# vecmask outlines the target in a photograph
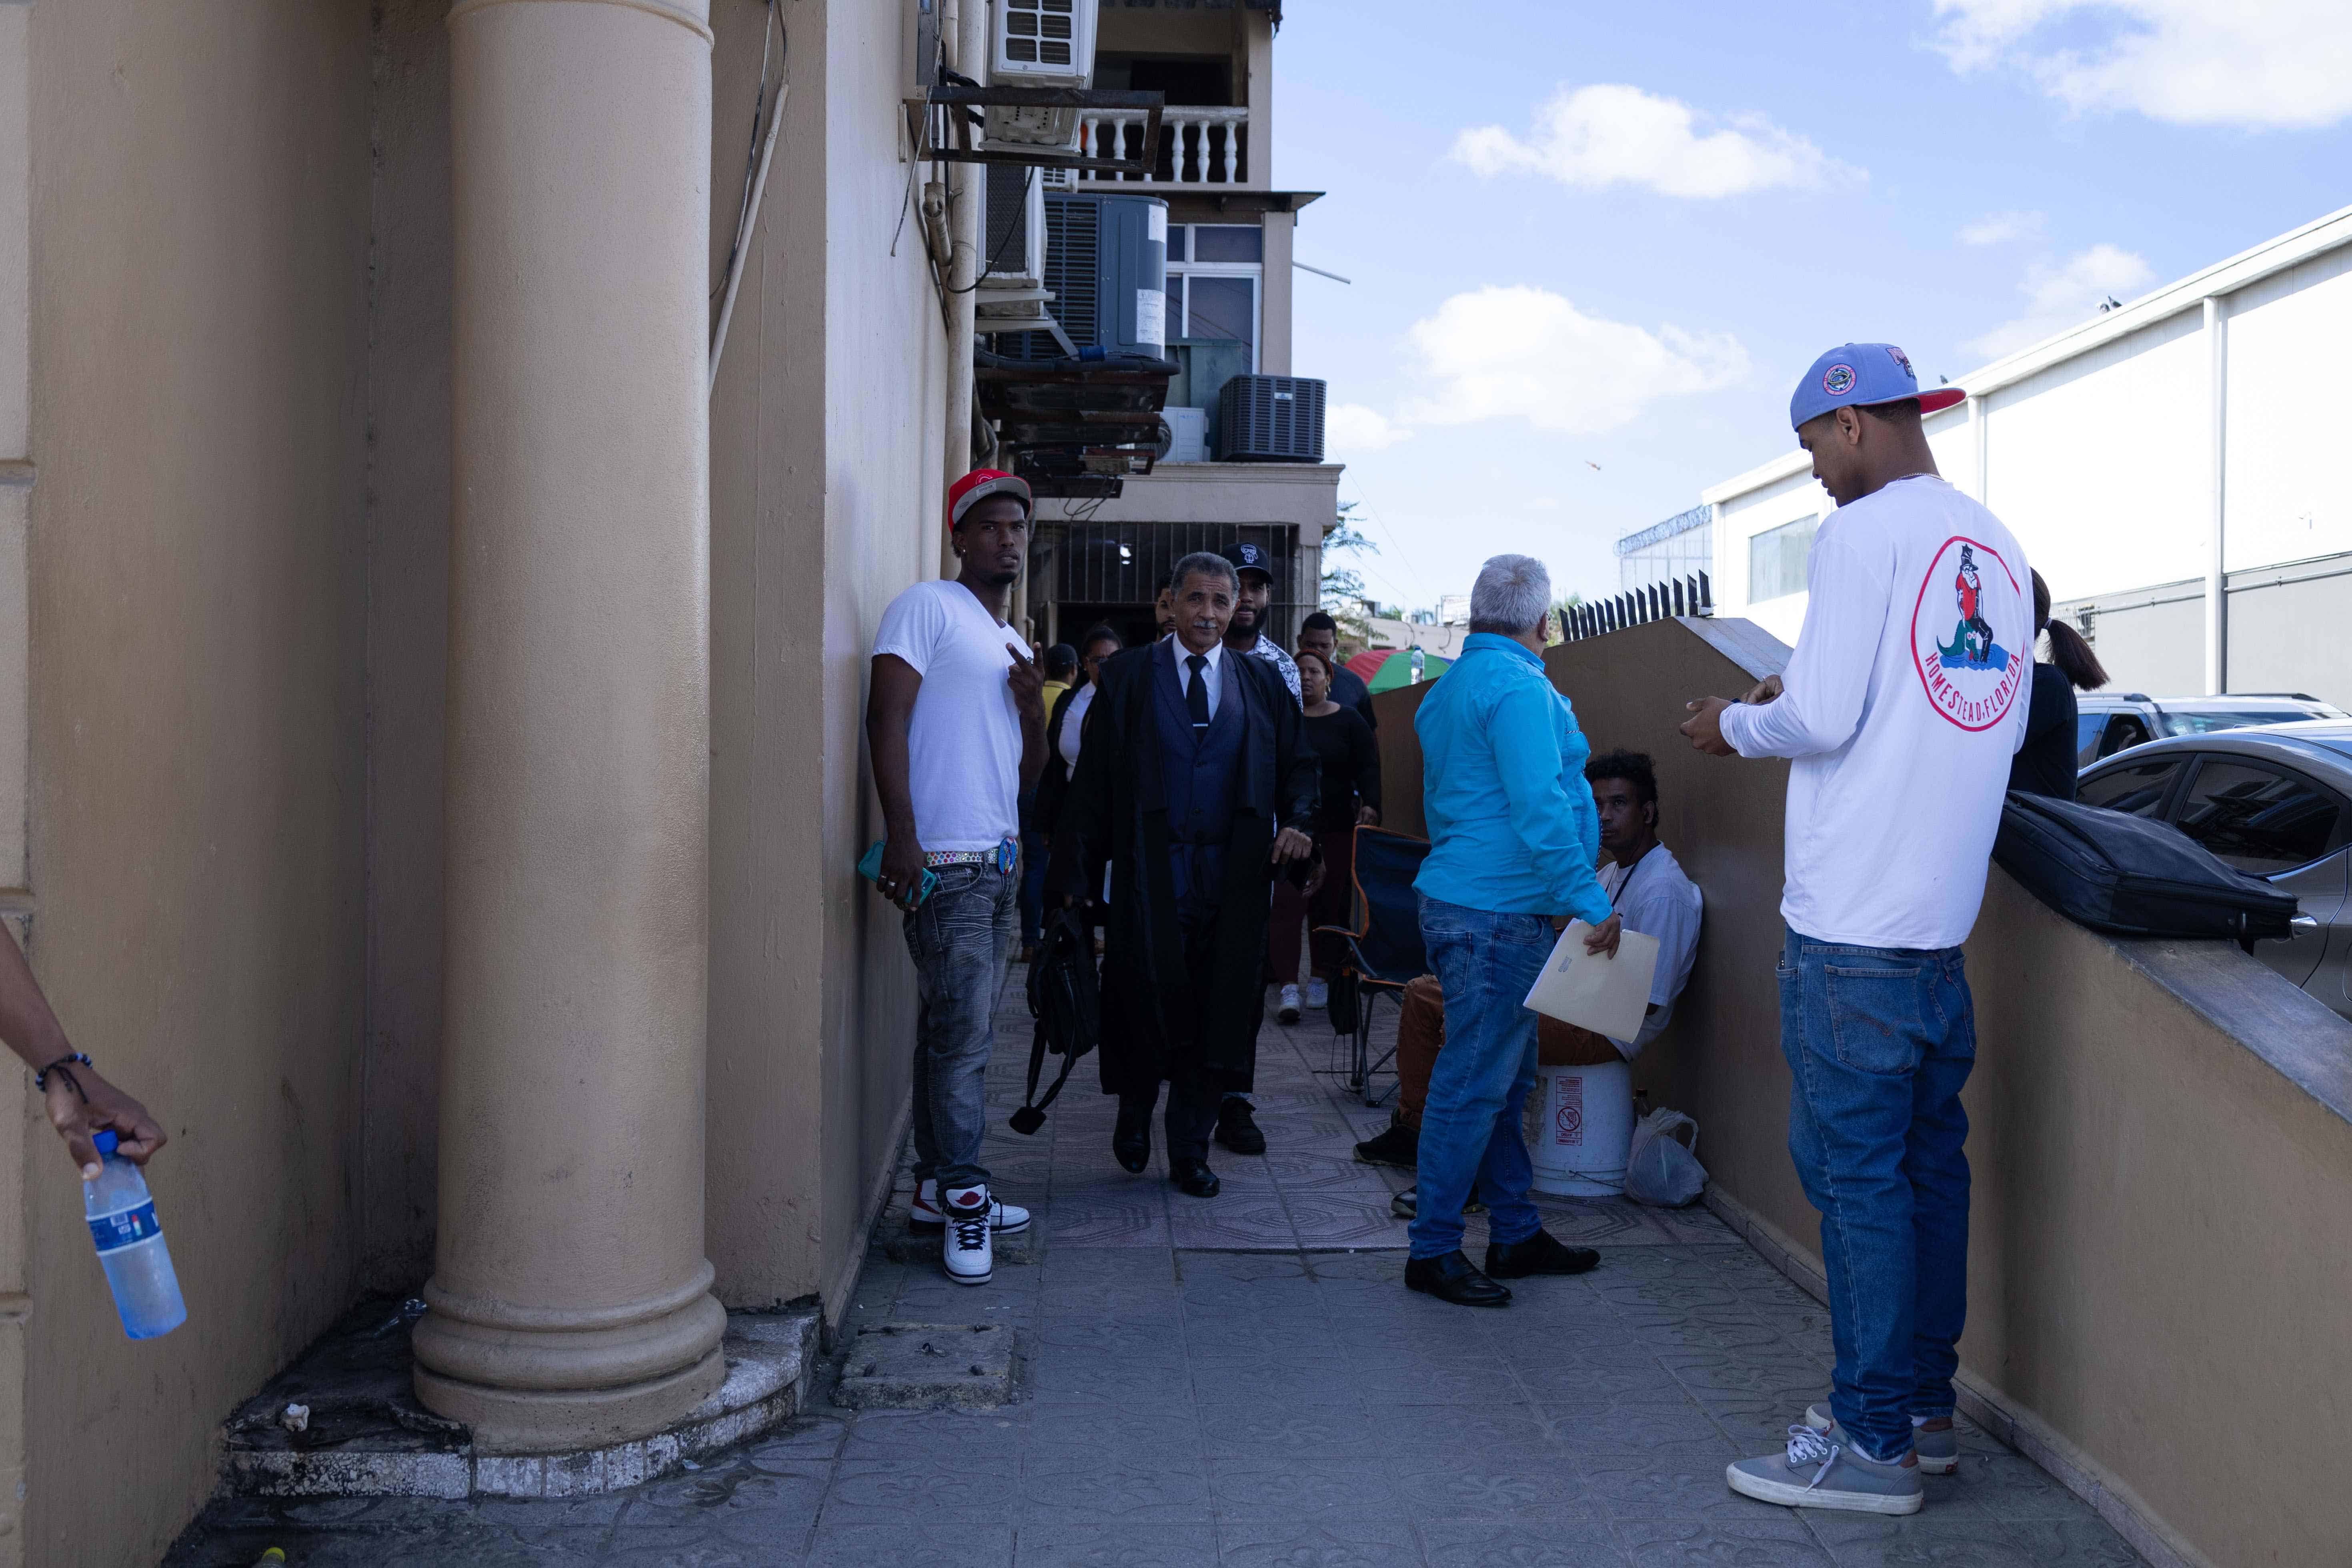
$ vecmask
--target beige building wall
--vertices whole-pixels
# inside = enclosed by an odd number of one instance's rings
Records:
[[[759,1305],[817,1295],[837,1310],[862,1259],[861,1228],[887,1178],[905,1113],[913,1029],[911,969],[896,914],[855,875],[855,861],[880,829],[861,730],[871,643],[882,607],[907,584],[935,574],[940,527],[944,329],[914,224],[897,232],[908,169],[895,154],[907,7],[883,0],[790,9],[793,85],[758,233],[753,239],[713,404],[713,782],[711,1025],[708,1154],[709,1251],[729,1305]],[[713,16],[719,37],[713,235],[730,235],[748,142],[762,8],[752,0],[724,0]]]
[[[44,0],[0,24],[29,28],[31,369],[28,584],[31,948],[36,969],[79,1046],[155,1110],[172,1134],[152,1182],[191,1314],[186,1328],[157,1342],[124,1341],[90,1247],[71,1172],[45,1130],[8,1138],[24,1185],[24,1414],[0,1441],[27,1444],[23,1530],[0,1543],[30,1563],[111,1565],[154,1561],[214,1484],[217,1423],[350,1302],[357,1275],[364,881],[363,653],[369,321],[368,6],[300,0],[219,0],[205,6]],[[26,1100],[12,1075],[10,1127],[26,1128]]]

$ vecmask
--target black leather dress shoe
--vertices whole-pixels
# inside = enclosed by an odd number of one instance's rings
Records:
[[[1171,1161],[1171,1180],[1181,1192],[1194,1197],[1206,1198],[1216,1196],[1221,1189],[1221,1181],[1204,1161],[1194,1159]]]
[[[1438,1258],[1409,1258],[1404,1275],[1407,1288],[1456,1304],[1474,1307],[1495,1308],[1508,1306],[1513,1293],[1475,1268],[1459,1249]]]
[[[1263,1132],[1255,1122],[1252,1104],[1245,1100],[1228,1098],[1222,1101],[1214,1135],[1217,1142],[1235,1153],[1248,1156],[1262,1155],[1266,1150],[1266,1142]]]
[[[1149,1102],[1134,1101],[1121,1098],[1112,1141],[1112,1151],[1122,1168],[1132,1173],[1142,1173],[1150,1163],[1152,1107]]]
[[[1538,1275],[1575,1275],[1592,1269],[1601,1259],[1594,1249],[1569,1247],[1540,1228],[1535,1235],[1520,1242],[1506,1245],[1490,1244],[1486,1254],[1486,1274],[1497,1279],[1515,1279]]]

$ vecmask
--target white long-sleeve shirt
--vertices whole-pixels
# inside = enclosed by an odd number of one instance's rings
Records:
[[[1740,755],[1794,758],[1787,797],[1783,917],[1798,933],[1827,942],[1885,948],[1937,949],[1959,945],[1975,923],[2013,753],[2024,737],[2034,638],[2030,569],[2015,539],[1989,510],[1934,476],[1913,476],[1836,510],[1820,526],[1808,570],[1809,606],[1777,700],[1758,706],[1734,705],[1720,715],[1723,737]]]

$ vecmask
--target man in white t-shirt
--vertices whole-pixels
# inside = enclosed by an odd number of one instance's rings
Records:
[[[1692,972],[1703,916],[1703,895],[1657,835],[1658,787],[1652,758],[1645,753],[1619,749],[1597,755],[1585,763],[1585,777],[1592,790],[1600,827],[1600,847],[1612,860],[1599,870],[1601,883],[1628,931],[1653,936],[1661,943],[1649,1001],[1641,1026],[1630,1039],[1603,1037],[1629,1062],[1671,1024],[1675,1005]]]
[[[1925,1497],[1918,1476],[1957,1468],[1952,1378],[1965,1315],[1969,1175],[1960,1092],[1975,1059],[1974,1016],[1959,949],[1978,916],[2012,756],[2023,738],[2034,636],[2030,568],[2016,541],[1995,515],[1938,478],[1920,416],[1961,400],[1958,387],[1920,393],[1907,359],[1892,344],[1845,343],[1818,359],[1791,399],[1791,421],[1837,510],[1822,522],[1811,551],[1804,626],[1783,675],[1765,680],[1740,704],[1712,697],[1692,703],[1684,733],[1707,754],[1793,758],[1788,784],[1780,984],[1783,1050],[1793,1072],[1790,1150],[1821,1222],[1835,1350],[1832,1395],[1792,1428],[1786,1452],[1731,1465],[1731,1489],[1769,1502],[1881,1513],[1916,1512]]]
[[[955,483],[949,495],[950,533],[961,568],[955,579],[918,583],[895,598],[882,616],[873,653],[866,733],[887,833],[877,887],[905,911],[904,931],[918,973],[919,1014],[914,1053],[912,1131],[917,1158],[911,1224],[942,1230],[946,1272],[957,1283],[984,1284],[992,1273],[992,1234],[1025,1229],[1028,1211],[992,1200],[980,1159],[985,1129],[985,1075],[992,1047],[992,1013],[1018,930],[1019,795],[1037,780],[1045,754],[1041,668],[1005,621],[1010,590],[1024,569],[1033,501],[1027,484],[1009,473],[980,468]]]

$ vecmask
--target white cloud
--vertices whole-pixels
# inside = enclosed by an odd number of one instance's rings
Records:
[[[1410,437],[1411,431],[1373,408],[1360,404],[1343,404],[1330,407],[1326,414],[1326,443],[1334,453],[1359,454],[1382,450]]]
[[[2044,222],[2044,215],[2037,211],[2006,211],[1990,215],[1959,229],[1958,237],[1963,244],[1973,247],[1991,246],[2041,235]]]
[[[2028,72],[2046,91],[2076,110],[2129,110],[2168,123],[2307,129],[2330,125],[2352,114],[2352,6],[2340,0],[1935,0],[1935,11],[1945,22],[1937,45],[1963,73],[2007,64]],[[2051,36],[2061,28],[2072,36],[2095,35],[2092,47],[2067,47]]]
[[[1990,359],[2000,358],[2095,316],[2104,297],[2111,295],[2126,300],[2155,281],[2155,274],[2144,258],[2104,242],[2059,262],[2041,262],[2030,267],[2020,287],[2029,304],[2024,313],[1969,343],[1968,347]]]
[[[1726,334],[1694,334],[1667,325],[1657,331],[1585,315],[1558,293],[1527,286],[1490,287],[1453,296],[1408,330],[1408,340],[1420,355],[1430,390],[1403,412],[1412,424],[1454,425],[1517,416],[1543,431],[1597,433],[1629,424],[1654,400],[1726,386],[1746,375],[1748,358],[1737,340]]]
[[[1575,188],[1598,189],[1619,184],[1642,186],[1670,195],[1709,199],[1781,186],[1811,187],[1853,177],[1858,174],[1830,159],[1810,142],[1754,117],[1733,117],[1724,127],[1701,132],[1690,106],[1625,85],[1605,84],[1560,89],[1539,109],[1532,134],[1525,139],[1496,124],[1465,130],[1457,136],[1451,155],[1484,177],[1512,172],[1537,173]]]

